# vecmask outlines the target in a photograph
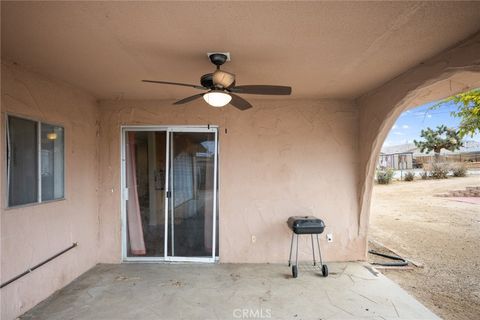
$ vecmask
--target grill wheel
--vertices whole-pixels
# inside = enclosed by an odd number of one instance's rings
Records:
[[[292,268],[292,274],[293,278],[297,278],[298,274],[298,270],[296,265],[293,265]]]

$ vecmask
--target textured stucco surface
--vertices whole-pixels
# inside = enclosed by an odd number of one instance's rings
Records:
[[[359,125],[360,131],[359,149],[360,163],[359,171],[360,191],[360,203],[359,226],[360,236],[366,235],[368,230],[370,203],[376,163],[382,144],[391,128],[402,112],[410,108],[429,102],[445,98],[472,88],[480,87],[480,32],[456,46],[438,55],[411,69],[380,87],[357,99],[360,115],[360,121]]]
[[[300,100],[293,102],[282,100],[251,100],[255,107],[249,111],[241,112],[231,107],[220,109],[208,107],[201,101],[184,106],[171,106],[171,101],[103,101],[100,106],[101,121],[100,144],[100,206],[101,262],[119,262],[121,258],[120,177],[120,125],[201,125],[210,124],[219,126],[219,228],[220,262],[286,262],[290,243],[290,233],[286,225],[287,218],[292,215],[314,215],[323,218],[327,225],[327,232],[334,234],[334,242],[328,245],[322,236],[321,244],[326,259],[330,261],[356,260],[362,257],[365,241],[358,237],[357,220],[358,211],[357,200],[357,136],[358,110],[352,103],[347,101],[324,101]],[[310,246],[306,241],[302,246],[305,259],[311,259]],[[256,236],[256,242],[252,244],[251,237]]]
[[[217,50],[231,52],[232,60],[223,67],[237,75],[237,84],[267,84],[290,85],[294,88],[292,98],[354,98],[376,87],[479,30],[480,26],[480,1],[210,1],[34,1],[2,1],[1,24],[2,57],[37,68],[41,73],[51,75],[85,89],[102,99],[179,99],[189,94],[189,89],[172,86],[145,85],[140,79],[154,79],[198,84],[201,75],[214,70],[209,62],[205,53]]]
[[[5,192],[2,192],[1,217],[1,283],[6,281],[69,246],[74,242],[78,242],[79,246],[26,276],[1,289],[1,319],[9,320],[21,314],[93,266],[97,262],[96,250],[98,239],[97,193],[98,161],[96,138],[98,109],[94,98],[76,89],[8,64],[2,63],[1,74],[2,86],[1,90],[2,142],[1,160],[2,180],[2,191],[5,184],[5,135],[4,126],[6,113],[31,118],[62,125],[65,129],[66,183],[66,200],[36,205],[6,209]]]
[[[1,281],[5,281],[78,240],[80,246],[23,278],[2,289],[2,319],[13,319],[99,262],[121,262],[120,175],[120,124],[186,125],[213,124],[220,126],[220,262],[286,262],[291,234],[284,223],[289,215],[312,214],[322,217],[327,223],[327,231],[334,234],[334,243],[328,244],[322,239],[322,249],[326,260],[356,260],[361,258],[365,241],[359,237],[356,224],[358,212],[357,149],[358,111],[351,101],[318,100],[272,101],[250,99],[256,108],[243,113],[231,107],[220,109],[209,108],[200,101],[184,107],[172,107],[170,101],[105,101],[99,104],[93,97],[65,84],[6,62],[2,64],[2,129],[6,113],[64,125],[66,134],[66,200],[12,209],[5,209],[5,193],[2,194],[1,229]],[[310,259],[310,247],[308,242],[302,241],[300,259]],[[5,173],[4,150],[2,146],[2,169]],[[251,242],[251,235],[256,235],[256,243]],[[2,188],[5,183],[3,174]]]

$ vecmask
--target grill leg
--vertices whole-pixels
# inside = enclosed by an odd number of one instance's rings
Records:
[[[315,251],[313,238],[313,234],[311,234],[311,243],[312,247],[313,261],[313,266],[316,266]]]
[[[316,234],[316,238],[319,254],[320,266],[323,266],[323,263],[321,253],[320,247],[319,243],[318,234]]]
[[[289,256],[288,263],[289,268],[291,265],[292,249],[293,249],[294,233],[292,231],[292,233],[291,243]]]
[[[298,266],[298,241],[299,235],[296,235],[296,257],[295,266]]]

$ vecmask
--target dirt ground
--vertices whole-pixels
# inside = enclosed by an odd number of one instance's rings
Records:
[[[452,190],[463,189],[467,186],[480,186],[480,174],[463,178],[450,178],[446,180],[435,180],[407,182],[395,182],[390,185],[375,185],[373,193],[369,235],[371,240],[377,241],[405,257],[423,265],[423,267],[415,267],[408,270],[385,270],[385,275],[396,282],[439,316],[445,319],[480,319],[480,204],[475,204],[456,201],[452,198],[435,197],[434,195]]]

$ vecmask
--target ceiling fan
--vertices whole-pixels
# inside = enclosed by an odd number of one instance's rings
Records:
[[[216,70],[212,73],[208,73],[202,76],[200,80],[201,85],[188,84],[182,83],[164,81],[148,80],[141,80],[144,82],[184,86],[207,91],[207,92],[196,94],[175,102],[174,105],[184,104],[195,100],[201,97],[210,105],[214,107],[223,107],[229,103],[238,109],[243,110],[252,108],[252,104],[236,94],[282,95],[290,95],[292,90],[290,86],[264,85],[248,85],[236,86],[234,74],[221,70],[220,66],[224,64],[228,59],[227,55],[220,53],[214,53],[209,55],[210,61],[216,66]]]

